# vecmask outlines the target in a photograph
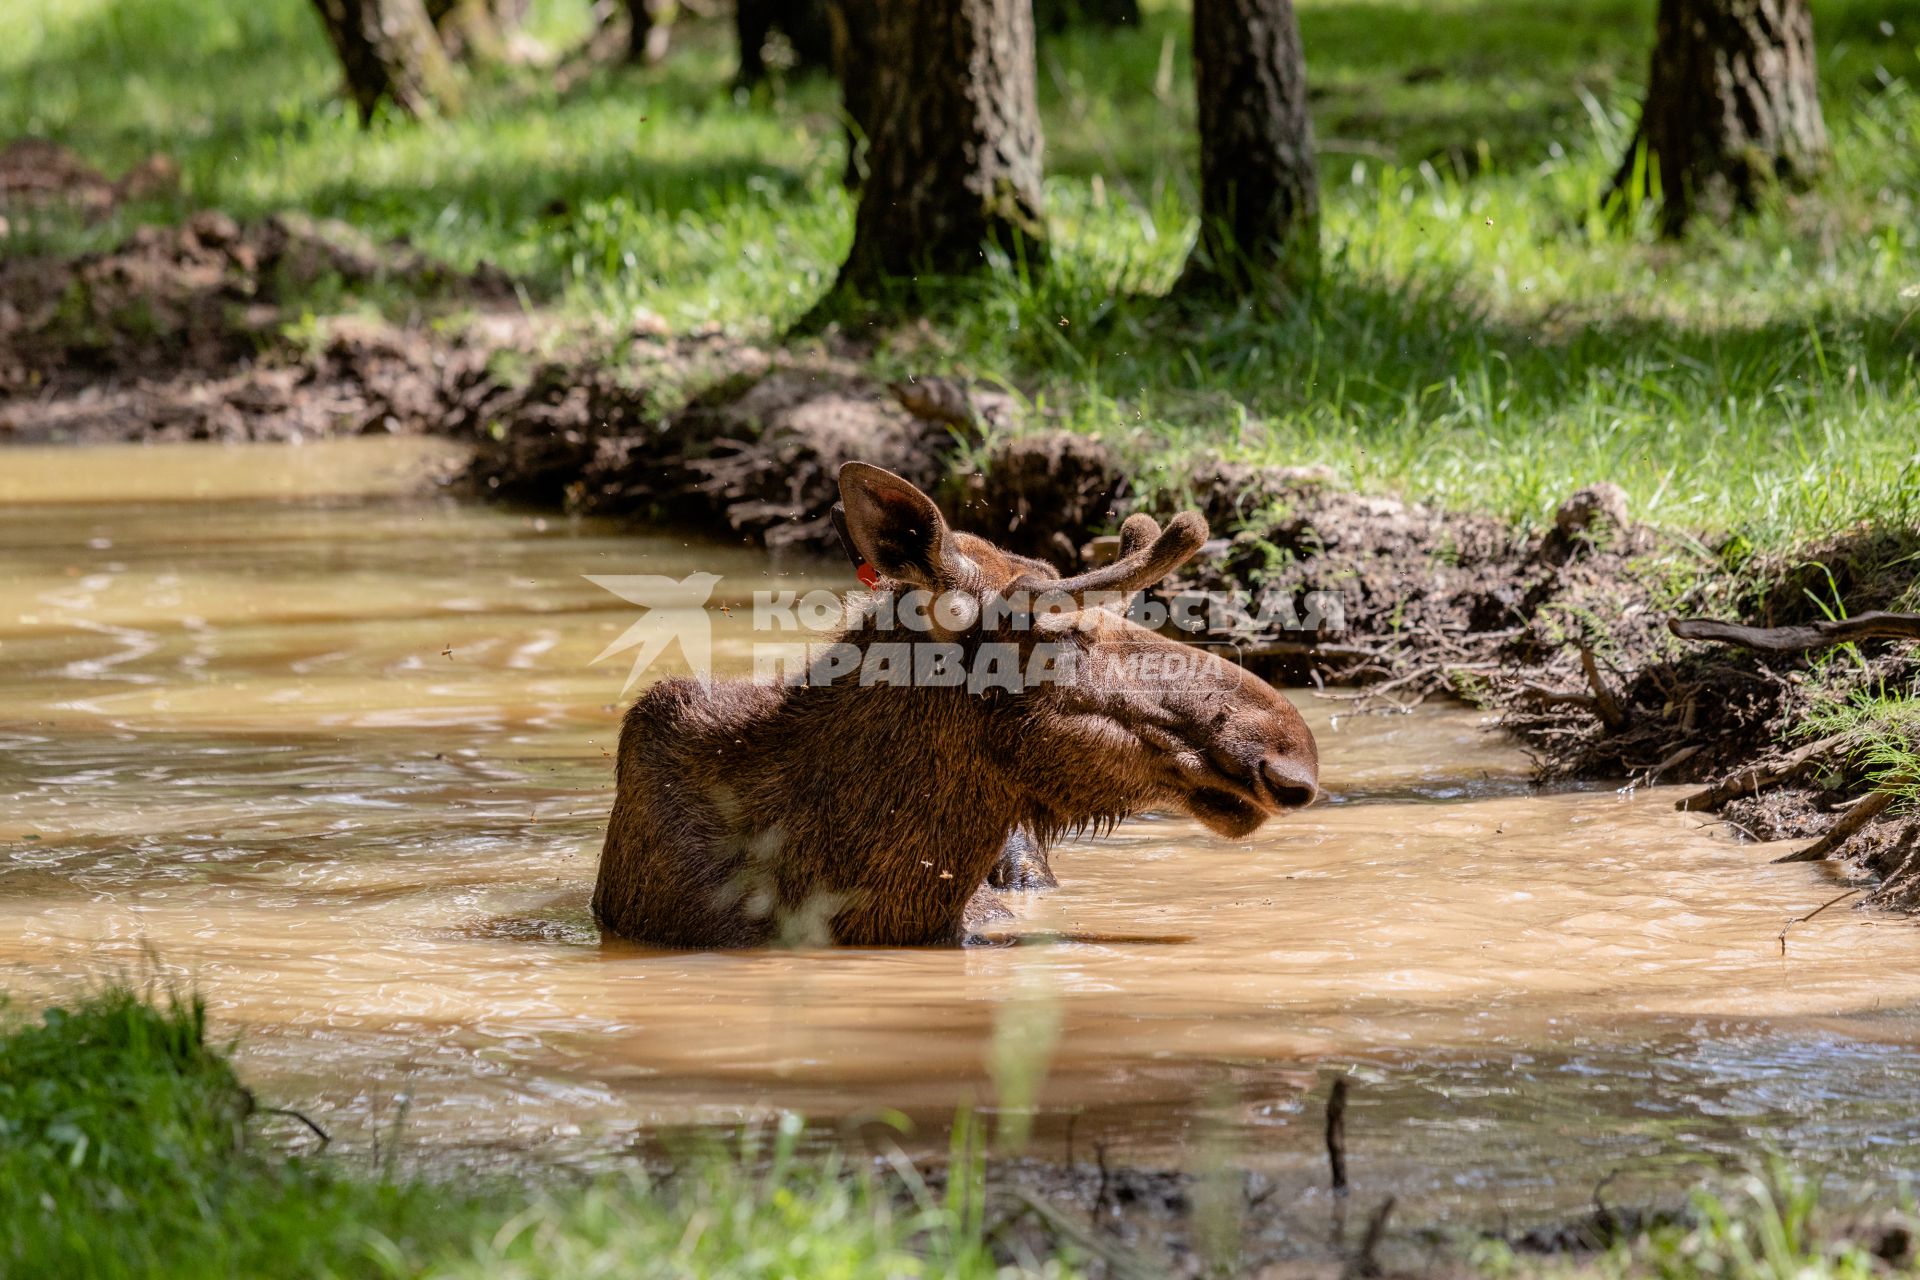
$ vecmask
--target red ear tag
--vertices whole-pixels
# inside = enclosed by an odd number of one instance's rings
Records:
[[[877,571],[862,557],[855,545],[847,526],[844,505],[836,503],[830,510],[831,523],[837,534],[844,551],[853,565],[857,578],[869,589],[876,589],[879,578]]]

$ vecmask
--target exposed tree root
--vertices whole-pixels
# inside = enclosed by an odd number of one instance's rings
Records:
[[[1810,862],[1823,860],[1844,846],[1851,837],[1879,816],[1899,797],[1892,790],[1878,790],[1847,808],[1826,834],[1805,849],[1774,859],[1778,863]]]
[[[1844,745],[1847,739],[1845,734],[1830,736],[1804,746],[1784,756],[1732,771],[1711,786],[1682,798],[1675,806],[1682,810],[1712,810],[1739,796],[1754,794],[1766,788],[1796,779],[1828,755]]]
[[[1790,654],[1868,639],[1920,639],[1920,615],[1870,611],[1848,618],[1822,621],[1802,626],[1759,628],[1702,618],[1669,620],[1669,630],[1678,638],[1729,644],[1768,653]]]

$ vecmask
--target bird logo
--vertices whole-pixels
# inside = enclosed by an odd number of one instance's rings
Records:
[[[693,675],[703,681],[711,678],[712,625],[706,606],[722,576],[698,571],[680,579],[659,575],[584,575],[588,581],[640,607],[646,612],[591,660],[595,664],[631,648],[638,648],[622,692],[623,697],[676,641]]]

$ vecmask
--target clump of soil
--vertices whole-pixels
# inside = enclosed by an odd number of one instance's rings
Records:
[[[1062,432],[999,438],[981,465],[951,479],[943,496],[958,526],[985,537],[1017,553],[1044,559],[1069,572],[1084,567],[1092,534],[1114,527],[1128,506],[1129,482],[1111,451],[1096,438]]]

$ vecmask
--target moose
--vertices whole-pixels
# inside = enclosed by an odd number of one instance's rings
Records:
[[[1015,833],[1028,832],[1042,850],[1066,832],[1102,828],[1151,807],[1183,810],[1220,835],[1236,839],[1317,797],[1316,742],[1295,708],[1270,685],[1218,656],[1158,634],[1125,616],[1125,601],[1188,561],[1208,537],[1204,518],[1186,511],[1162,528],[1145,513],[1127,518],[1114,562],[1073,576],[950,528],[931,498],[897,474],[852,461],[838,475],[850,543],[878,575],[872,594],[851,596],[838,644],[876,658],[882,645],[939,646],[965,668],[995,646],[1026,664],[1042,656],[1055,677],[1009,687],[942,680],[877,683],[846,672],[788,682],[671,678],[654,683],[625,714],[617,756],[617,788],[591,905],[603,931],[649,945],[702,949],[827,942],[860,946],[955,945],[992,899],[985,883],[1007,856],[1033,860]],[[895,606],[917,591],[942,602],[917,614]],[[1049,607],[1020,613],[1005,602],[1037,597]]]

